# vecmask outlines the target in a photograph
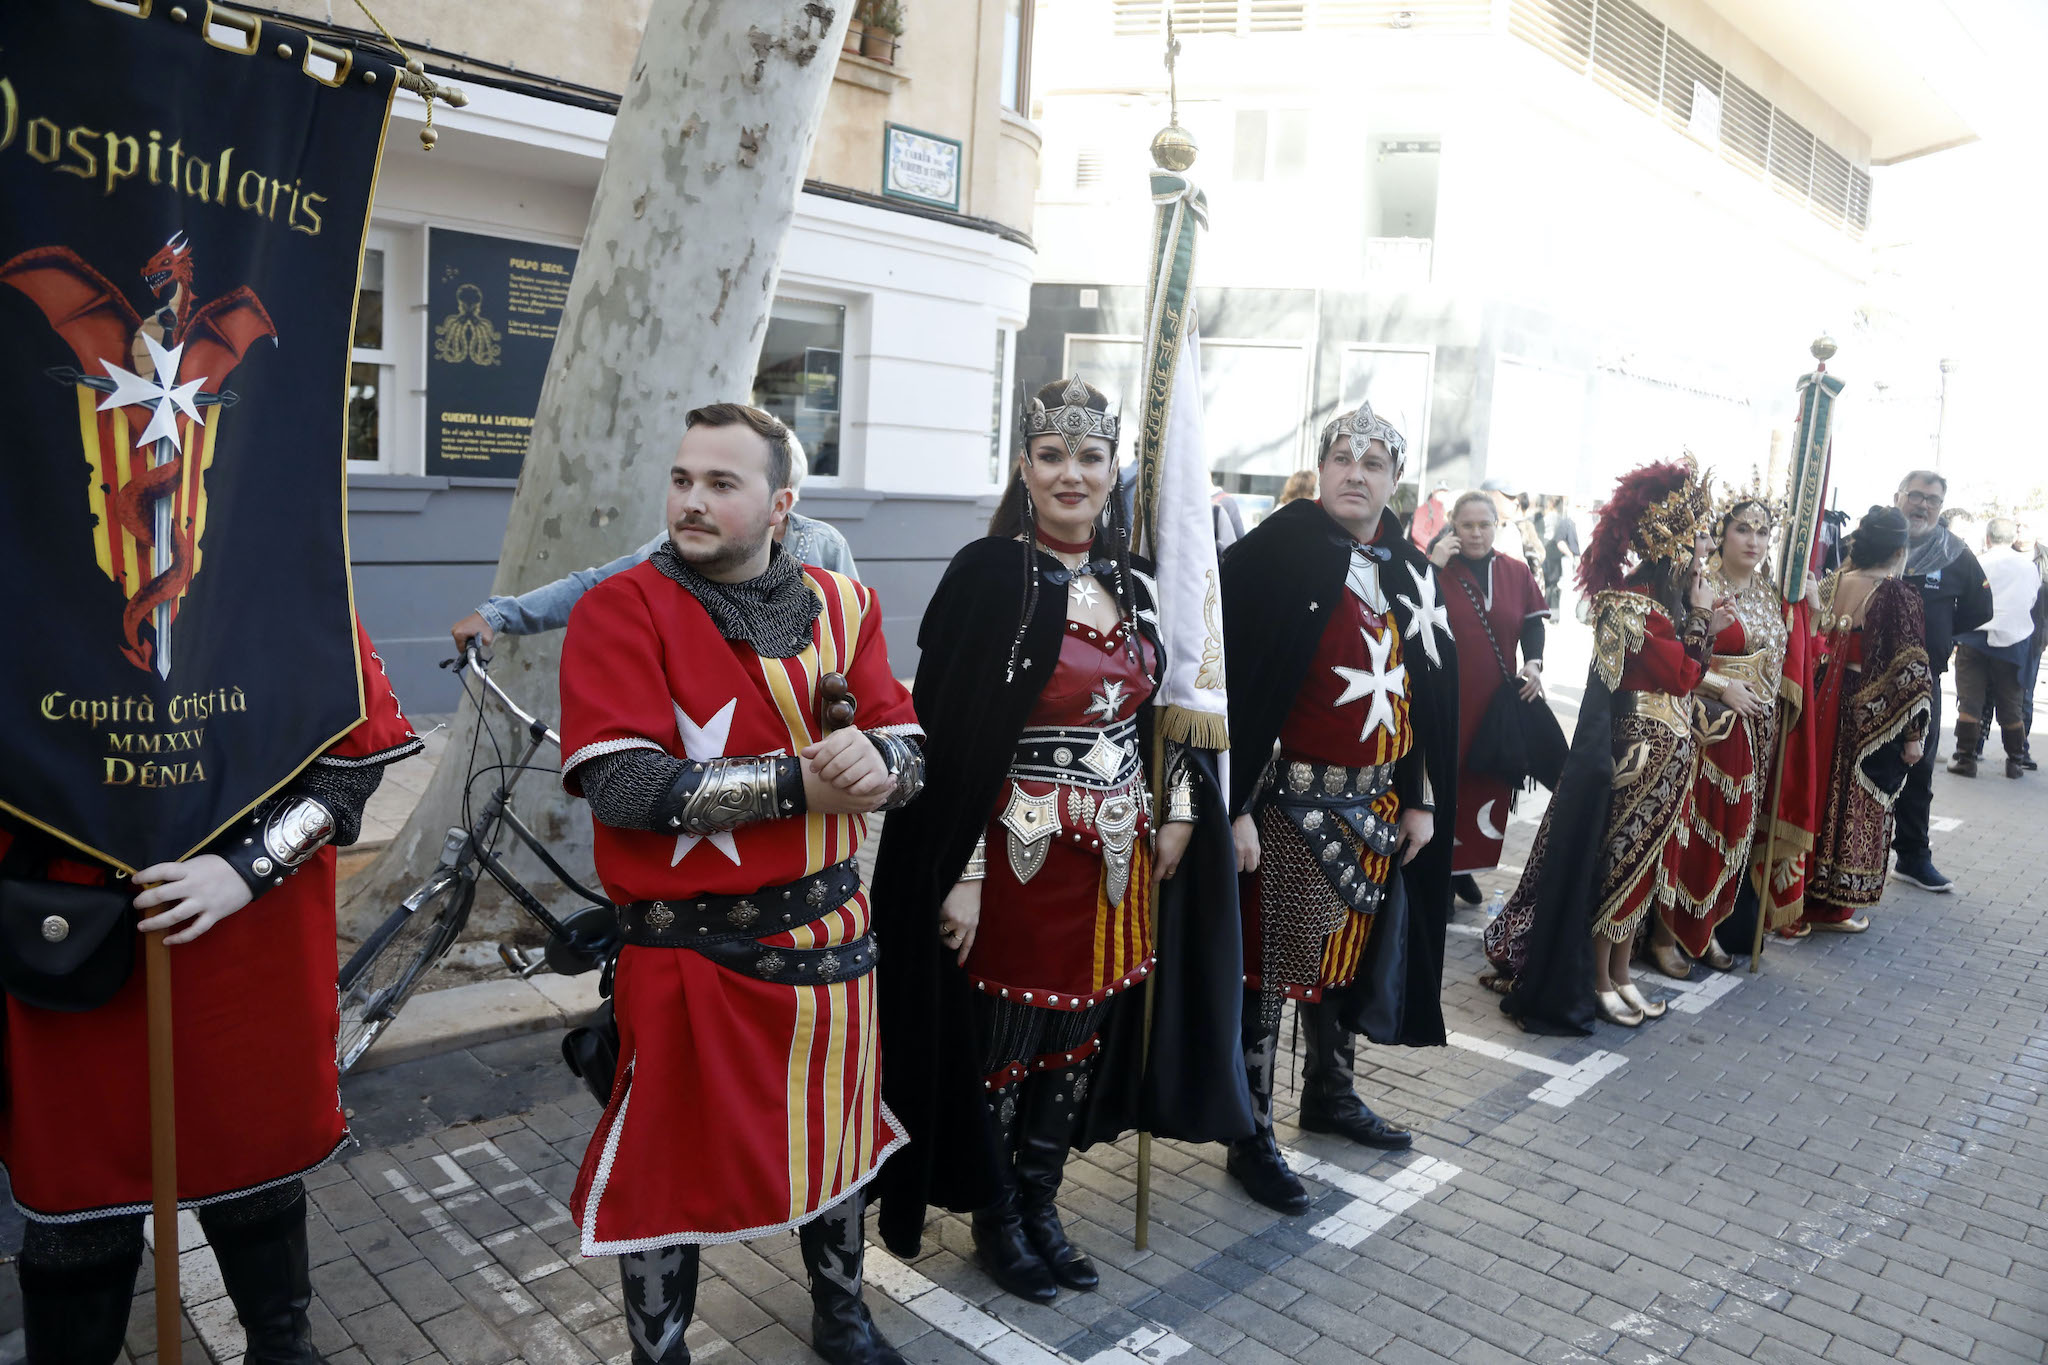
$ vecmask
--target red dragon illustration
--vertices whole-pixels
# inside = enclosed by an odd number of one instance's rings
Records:
[[[178,232],[138,272],[155,303],[145,320],[118,288],[67,246],[46,246],[25,251],[0,266],[0,283],[13,286],[36,304],[79,361],[81,430],[93,476],[91,494],[96,514],[95,545],[101,566],[124,592],[123,652],[138,668],[151,669],[160,640],[142,638],[141,625],[167,604],[158,629],[166,628],[199,565],[199,533],[204,525],[204,468],[212,454],[206,419],[182,416],[178,453],[158,464],[130,438],[128,419],[120,409],[95,411],[88,395],[108,391],[109,364],[144,375],[154,372],[145,336],[167,350],[182,346],[176,379],[201,381],[201,402],[225,403],[219,391],[252,344],[263,337],[277,343],[277,330],[252,289],[242,285],[203,305],[195,305],[193,256],[184,232]],[[156,571],[148,563],[157,543],[157,503],[172,498],[170,563]]]

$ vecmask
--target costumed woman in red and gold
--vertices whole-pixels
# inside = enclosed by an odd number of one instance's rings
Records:
[[[1500,689],[1512,686],[1524,702],[1542,698],[1545,621],[1550,613],[1543,591],[1523,560],[1494,552],[1498,518],[1490,493],[1475,491],[1462,494],[1453,505],[1449,523],[1454,533],[1432,557],[1443,581],[1443,598],[1459,658],[1467,662],[1458,679],[1458,796],[1451,860],[1453,890],[1465,903],[1477,905],[1482,898],[1474,874],[1492,869],[1500,863],[1506,819],[1513,807],[1517,787],[1496,772],[1477,770],[1471,764],[1475,741]],[[1549,727],[1558,753],[1564,743],[1553,722]],[[1518,648],[1523,665],[1513,667]]]
[[[337,1073],[335,847],[354,843],[384,766],[421,749],[360,624],[355,639],[365,718],[199,855],[138,870],[133,905],[147,917],[115,924],[111,933],[167,929],[176,1014],[175,1067],[179,1207],[195,1209],[246,1334],[250,1362],[313,1361],[304,1174],[328,1160],[348,1142]],[[74,1004],[40,1008],[8,990],[4,1010],[4,1104],[0,1104],[0,1151],[26,1224],[19,1264],[27,1359],[93,1365],[114,1360],[122,1348],[152,1195],[145,973],[137,967],[107,1003],[76,1013]],[[28,825],[0,817],[0,876],[18,882],[111,886],[116,874]]]
[[[1750,868],[1752,850],[1764,809],[1778,727],[1777,699],[1786,673],[1788,627],[1767,560],[1776,515],[1770,503],[1757,493],[1730,495],[1715,526],[1717,563],[1707,578],[1714,600],[1712,655],[1694,706],[1694,736],[1699,746],[1699,769],[1674,870],[1671,900],[1659,908],[1649,949],[1659,972],[1679,981],[1689,977],[1692,960],[1702,960],[1717,971],[1733,966],[1732,954],[1715,939],[1715,929],[1731,915]]]
[[[1907,527],[1903,516],[1893,508],[1874,508],[1863,517],[1849,544],[1846,564],[1821,583],[1819,616],[1825,631],[1812,711],[1824,780],[1818,794],[1813,850],[1806,868],[1804,925],[1813,930],[1856,933],[1869,928],[1868,917],[1857,913],[1879,902],[1885,881],[1894,805],[1910,770],[1921,756],[1934,684],[1924,644],[1922,596],[1900,579],[1907,552]]]
[[[1591,597],[1595,650],[1571,750],[1520,881],[1503,913],[1486,926],[1485,950],[1492,967],[1481,981],[1504,995],[1503,1009],[1532,1031],[1588,1033],[1596,1016],[1631,1028],[1665,1011],[1642,994],[1628,974],[1632,943],[1645,917],[1669,900],[1697,763],[1692,694],[1706,676],[1711,595],[1705,580],[1707,499],[1689,461],[1647,465],[1623,476],[1601,514],[1579,565],[1580,584]]]
[[[1165,810],[1152,810],[1150,712],[1160,661],[1148,564],[1131,559],[1115,456],[1120,422],[1098,390],[1077,378],[1045,386],[1023,407],[1017,472],[984,537],[956,554],[924,616],[914,697],[928,736],[928,789],[919,804],[887,821],[875,881],[891,962],[881,1002],[886,1097],[917,1139],[891,1160],[881,1179],[882,1230],[892,1249],[916,1251],[928,1203],[973,1213],[973,1238],[981,1264],[1009,1292],[1040,1302],[1099,1283],[1095,1265],[1067,1239],[1055,1205],[1068,1149],[1138,1127],[1190,1137],[1249,1129],[1248,1102],[1230,1079],[1236,1027],[1233,868],[1211,758],[1201,751],[1168,745]],[[1159,962],[1154,1055],[1140,1057],[1143,988],[1155,972],[1155,859],[1177,927]]]

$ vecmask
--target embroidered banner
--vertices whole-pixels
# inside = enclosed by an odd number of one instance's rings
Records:
[[[345,406],[358,272],[395,71],[281,24],[237,15],[200,32],[206,8],[57,3],[0,7],[0,330],[0,396],[14,433],[0,478],[0,580],[13,586],[8,625],[16,643],[0,666],[0,807],[125,870],[188,854],[256,803],[363,718],[345,540]]]
[[[1192,281],[1197,229],[1206,224],[1206,203],[1199,190],[1178,173],[1153,171],[1150,184],[1156,209],[1154,254],[1148,294],[1136,501],[1140,549],[1155,560],[1160,631],[1166,654],[1164,678],[1157,700],[1160,729],[1165,738],[1227,750],[1227,699],[1217,555],[1211,508],[1209,466],[1204,442],[1198,342]]]
[[[1833,402],[1843,387],[1843,381],[1825,373],[1825,363],[1797,380],[1800,402],[1788,491],[1784,549],[1781,555],[1778,586],[1783,600],[1794,603],[1804,597],[1817,565],[1819,535],[1825,512],[1832,454],[1831,445]]]

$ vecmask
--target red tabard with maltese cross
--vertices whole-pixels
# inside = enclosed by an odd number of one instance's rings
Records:
[[[872,974],[828,985],[791,987],[734,973],[687,949],[628,947],[618,961],[614,1002],[622,1042],[618,1080],[585,1157],[572,1203],[589,1256],[755,1237],[799,1224],[858,1189],[905,1138],[881,1103]],[[794,754],[822,737],[815,689],[823,674],[846,676],[864,729],[919,733],[908,691],[890,673],[878,599],[871,590],[842,575],[806,566],[806,583],[824,603],[806,650],[789,659],[769,658],[721,636],[703,607],[687,590],[645,563],[602,582],[579,603],[569,625],[560,674],[565,787],[578,792],[576,767],[594,757],[639,747],[686,759]],[[618,902],[761,893],[771,913],[778,887],[856,855],[867,834],[867,818],[805,814],[705,836],[595,826],[595,862],[606,893]],[[836,912],[759,940],[764,947],[815,949],[849,943],[869,932],[870,915],[865,888]]]

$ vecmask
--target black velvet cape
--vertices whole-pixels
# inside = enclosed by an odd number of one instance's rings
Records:
[[[1439,665],[1430,661],[1403,598],[1421,605],[1413,574],[1433,577],[1433,567],[1404,535],[1391,511],[1383,511],[1377,543],[1392,552],[1380,571],[1394,621],[1403,632],[1402,661],[1409,671],[1412,722],[1437,813],[1435,837],[1389,883],[1353,985],[1332,994],[1344,1025],[1381,1044],[1433,1046],[1445,1043],[1440,987],[1450,906],[1451,831],[1456,805],[1458,700],[1456,649],[1447,626],[1436,630]],[[1245,814],[1302,685],[1332,611],[1345,591],[1353,537],[1313,499],[1302,499],[1277,509],[1228,551],[1221,572],[1230,704],[1232,814]]]
[[[1531,1033],[1589,1035],[1597,1019],[1590,909],[1597,901],[1612,792],[1615,698],[1594,667],[1589,672],[1570,749],[1529,858],[1525,876],[1537,877],[1522,969],[1502,1002],[1502,1009]]]
[[[1041,586],[1012,681],[1004,680],[1022,608],[1024,546],[993,536],[966,545],[951,562],[922,619],[914,702],[926,735],[926,786],[917,800],[885,820],[871,896],[882,959],[877,986],[884,1100],[911,1140],[889,1160],[875,1182],[883,1241],[900,1256],[917,1255],[928,1205],[966,1212],[995,1202],[999,1167],[982,1089],[968,978],[938,938],[938,913],[999,802],[1017,739],[1058,660],[1066,615],[1067,570],[1048,554],[1036,557]],[[1142,1038],[1145,991],[1114,996],[1102,1034],[1102,1055],[1076,1141],[1082,1148],[1137,1129],[1190,1141],[1228,1141],[1252,1132],[1252,1116],[1239,1045],[1243,966],[1233,852],[1213,755],[1196,749],[1198,820],[1180,871],[1155,904],[1154,1032],[1147,1066]],[[1151,763],[1151,709],[1139,715],[1145,761]],[[1153,605],[1139,560],[1138,607],[1148,616]]]

